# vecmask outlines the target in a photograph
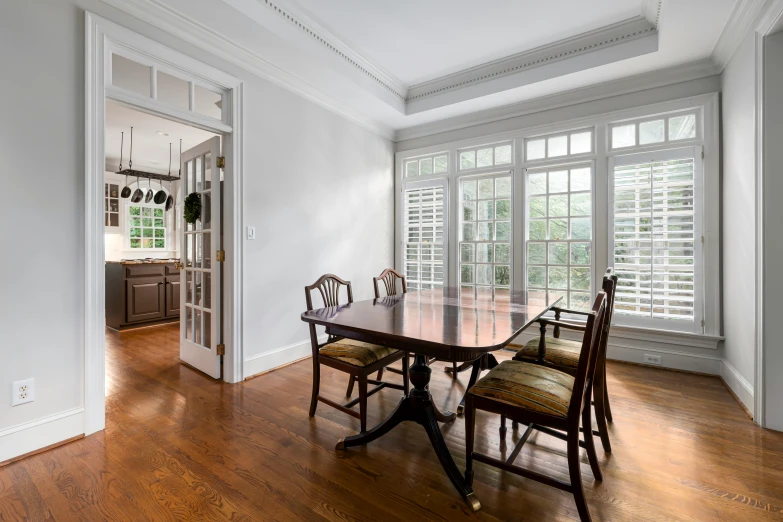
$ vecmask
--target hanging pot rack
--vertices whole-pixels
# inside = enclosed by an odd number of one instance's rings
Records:
[[[130,155],[129,166],[125,169],[120,168],[116,173],[120,175],[146,179],[151,180],[167,181],[171,182],[180,180],[180,176],[173,176],[169,174],[160,174],[132,169],[132,155],[133,135],[131,129]],[[181,176],[181,169],[180,174]]]

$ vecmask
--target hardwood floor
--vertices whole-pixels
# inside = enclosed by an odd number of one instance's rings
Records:
[[[339,438],[357,432],[359,421],[321,404],[314,419],[307,417],[310,394],[311,363],[309,359],[235,386],[215,382],[178,363],[178,325],[107,334],[107,426],[105,431],[0,468],[0,520],[413,520],[577,520],[576,510],[571,495],[477,463],[474,487],[484,510],[472,515],[442,471],[422,428],[405,424],[369,446],[337,453],[333,448]],[[583,454],[582,475],[593,520],[615,521],[670,520],[783,520],[783,434],[757,429],[717,378],[610,363],[608,383],[614,420],[610,428],[614,454],[608,456],[598,449],[605,480],[596,484]],[[539,433],[525,446],[516,463],[568,479],[564,443]],[[440,406],[455,410],[469,377],[463,373],[456,382],[443,372],[443,363],[433,363],[432,393]],[[518,434],[510,431],[505,445],[498,438],[498,418],[478,414],[476,450],[500,456],[510,451]],[[370,399],[369,425],[377,423],[394,408],[401,392],[385,389]],[[460,419],[442,429],[460,468],[464,466],[464,421]],[[323,367],[321,393],[339,399],[345,392],[345,375]]]

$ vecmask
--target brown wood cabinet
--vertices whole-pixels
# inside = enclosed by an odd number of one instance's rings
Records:
[[[119,330],[141,325],[145,326],[156,323],[178,321],[180,311],[180,276],[173,263],[134,263],[110,262],[106,265],[106,324],[110,327]]]

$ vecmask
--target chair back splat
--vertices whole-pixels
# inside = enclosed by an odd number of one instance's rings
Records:
[[[347,293],[348,303],[353,303],[352,287],[350,281],[346,281],[335,275],[331,274],[325,274],[319,278],[316,282],[311,285],[305,287],[307,310],[311,311],[314,309],[312,301],[312,290],[318,289],[322,298],[324,307],[339,306],[339,294],[341,286],[347,286]]]
[[[375,297],[376,299],[381,298],[379,286],[379,280],[383,283],[387,296],[397,295],[397,279],[401,280],[402,293],[407,293],[406,277],[392,268],[387,268],[377,277],[373,278]]]

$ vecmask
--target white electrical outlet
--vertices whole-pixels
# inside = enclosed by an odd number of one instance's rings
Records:
[[[657,365],[662,365],[662,360],[661,356],[650,355],[648,354],[644,354],[644,363],[646,364]]]
[[[247,226],[247,240],[255,240],[256,236],[255,235],[255,227],[253,226]]]
[[[34,378],[12,382],[12,406],[15,406],[34,401]]]

